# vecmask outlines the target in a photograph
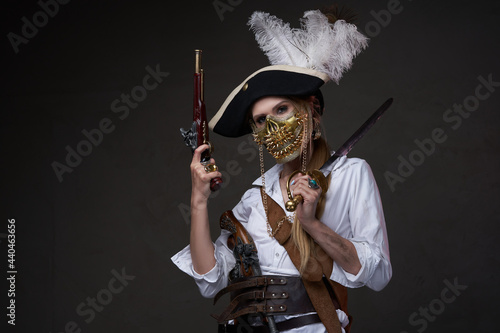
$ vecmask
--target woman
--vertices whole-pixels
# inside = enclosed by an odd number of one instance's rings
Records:
[[[375,290],[380,290],[388,283],[392,274],[384,216],[377,187],[368,164],[361,159],[341,157],[334,164],[323,190],[306,171],[319,169],[331,154],[321,129],[321,118],[324,109],[323,96],[318,88],[332,77],[315,69],[288,65],[273,65],[254,72],[232,92],[210,123],[210,128],[222,135],[234,138],[251,132],[260,149],[261,175],[233,209],[234,216],[246,229],[252,237],[258,251],[258,259],[264,276],[300,277],[300,286],[288,293],[290,299],[301,293],[305,296],[297,303],[304,303],[300,310],[273,314],[275,321],[284,323],[281,332],[343,332],[349,329],[350,322],[347,310],[346,287],[360,287],[366,285]],[[213,243],[210,236],[207,204],[210,193],[210,180],[221,175],[220,171],[208,172],[200,162],[201,153],[209,146],[205,145],[196,148],[191,165],[192,184],[190,245],[171,258],[179,268],[194,278],[203,296],[211,298],[228,285],[228,276],[235,263],[233,253],[227,246],[229,232],[222,230],[221,236]],[[303,201],[292,214],[284,209],[288,196],[286,183],[295,172],[289,188],[293,196],[302,195]],[[278,163],[264,173],[262,151],[264,146]],[[237,332],[236,325],[224,326],[224,331]],[[275,211],[285,216],[277,222]],[[290,308],[296,305],[288,302]]]

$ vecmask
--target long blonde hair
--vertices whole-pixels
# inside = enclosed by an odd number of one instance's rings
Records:
[[[292,228],[291,236],[300,253],[300,267],[299,271],[302,276],[305,270],[310,258],[316,256],[314,239],[306,232],[304,231],[298,218],[295,218]],[[308,151],[312,150],[312,156],[308,159],[306,169],[308,171],[316,169],[319,169],[330,156],[330,149],[324,137],[322,136],[314,141],[312,138],[308,144]],[[291,97],[291,99],[300,106],[302,110],[306,112],[318,121],[321,113],[319,104],[316,98],[300,99]],[[316,210],[316,218],[320,220],[325,208],[325,194],[322,194],[318,202]],[[307,132],[309,137],[312,130],[315,126],[310,126],[315,122],[308,122]],[[330,181],[330,174],[327,178],[328,184]]]

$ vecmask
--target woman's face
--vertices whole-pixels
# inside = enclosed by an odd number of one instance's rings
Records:
[[[271,96],[269,97],[264,97],[260,99],[253,105],[252,110],[252,118],[254,122],[257,129],[261,129],[265,126],[266,122],[266,116],[271,115],[277,117],[283,117],[287,115],[295,109],[292,103],[289,99],[282,97]]]
[[[264,145],[271,155],[276,159],[277,163],[286,163],[298,157],[300,153],[304,134],[304,125],[305,115],[297,109],[297,105],[289,99],[282,97],[265,97],[257,101],[252,108],[252,124],[254,139],[259,145]]]

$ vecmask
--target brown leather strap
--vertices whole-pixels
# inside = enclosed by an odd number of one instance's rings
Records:
[[[286,278],[279,276],[258,276],[256,277],[252,277],[244,278],[237,280],[226,287],[219,291],[214,298],[213,304],[216,304],[220,297],[226,293],[241,289],[247,288],[264,286],[271,285],[285,285],[287,282]]]
[[[316,247],[316,256],[310,258],[305,271],[302,276],[304,285],[314,307],[324,325],[329,333],[341,333],[341,328],[340,323],[336,313],[336,309],[326,285],[322,280],[323,275],[330,277],[333,267],[333,261],[319,245],[315,243]],[[292,223],[286,220],[278,230],[275,236],[276,240],[285,248],[291,260],[298,270],[301,264],[299,251],[290,236],[291,234]],[[267,201],[268,219],[273,230],[276,230],[278,221],[283,218],[286,214],[279,204],[274,201],[271,197],[267,195]],[[341,309],[347,314],[347,291],[345,287],[329,279],[328,281],[332,288],[337,299]],[[261,187],[261,194],[264,195],[263,192]]]
[[[316,311],[308,295],[301,278],[296,276],[292,277],[284,276],[265,276],[268,282],[273,281],[275,283],[261,284],[255,287],[253,283],[242,283],[246,281],[237,280],[234,283],[236,287],[231,288],[231,301],[228,307],[219,315],[211,314],[218,322],[222,322],[237,318],[242,315],[251,313],[266,312],[285,314],[290,315],[308,313]],[[257,277],[251,277],[247,279],[257,280]],[[247,286],[252,285],[252,287]]]
[[[240,317],[244,315],[251,314],[261,313],[270,314],[281,313],[286,312],[287,308],[286,305],[281,305],[277,306],[264,304],[262,303],[258,303],[260,304],[254,304],[244,308],[238,311],[231,315],[228,319],[232,319]]]
[[[218,316],[211,314],[218,322],[223,322],[232,319],[237,318],[240,314],[236,313],[232,313],[240,303],[250,300],[261,301],[277,299],[285,299],[289,296],[287,292],[268,292],[257,290],[242,293],[233,298],[228,307]],[[255,313],[258,308],[252,308],[248,313]],[[286,304],[284,308],[279,308],[280,312],[286,311]]]

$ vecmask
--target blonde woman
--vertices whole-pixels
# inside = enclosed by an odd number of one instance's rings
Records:
[[[200,146],[194,153],[191,165],[192,184],[190,244],[171,259],[182,270],[194,278],[203,297],[215,297],[221,290],[232,293],[232,304],[217,318],[220,322],[219,332],[244,332],[243,326],[253,332],[269,332],[265,317],[271,313],[280,332],[349,332],[351,322],[347,307],[347,288],[357,288],[365,285],[377,291],[385,287],[392,275],[387,234],[382,206],[377,186],[369,165],[362,159],[341,157],[333,164],[323,190],[317,180],[305,172],[320,168],[332,153],[328,147],[321,124],[325,107],[320,87],[333,77],[328,73],[304,66],[273,64],[252,74],[236,87],[210,122],[211,130],[228,138],[251,134],[259,146],[261,175],[243,195],[240,201],[232,210],[235,217],[249,233],[256,247],[262,275],[269,278],[264,281],[239,279],[231,282],[229,276],[237,261],[227,243],[230,232],[223,230],[215,242],[211,240],[207,205],[210,192],[210,180],[221,175],[219,171],[208,172],[200,162],[201,153],[209,146]],[[288,199],[287,182],[292,196],[302,196],[303,200],[292,213],[284,208]],[[262,153],[265,148],[276,160],[276,164],[265,172]],[[319,11],[306,16],[322,15]]]

